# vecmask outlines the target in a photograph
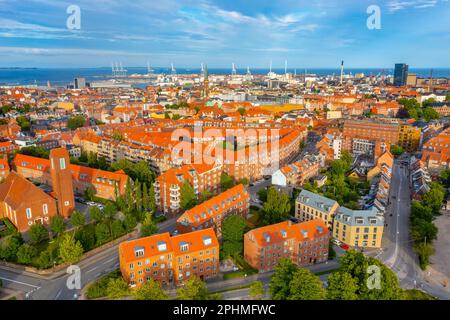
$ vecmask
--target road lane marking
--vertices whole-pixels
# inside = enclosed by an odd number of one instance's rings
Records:
[[[55,298],[55,300],[57,300],[61,294],[62,293],[62,289],[60,289],[57,294]]]
[[[103,264],[106,264],[115,260],[117,260],[117,257],[113,257],[115,258],[112,258],[104,262]]]
[[[99,267],[97,266],[87,271],[86,273],[89,273],[97,269]]]
[[[0,279],[11,282],[19,284],[24,285],[38,289],[41,287],[30,284],[19,281],[6,278],[2,277],[0,277]]]

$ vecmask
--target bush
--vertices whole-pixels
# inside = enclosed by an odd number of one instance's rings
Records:
[[[89,224],[76,231],[75,235],[75,239],[80,242],[83,247],[84,251],[86,252],[93,249],[95,247],[96,243],[96,230],[95,225],[91,224]]]
[[[27,244],[24,244],[18,249],[17,254],[17,261],[20,263],[26,264],[30,264],[31,262],[35,255],[36,257],[37,252],[36,248]]]
[[[121,276],[120,270],[116,270],[101,278],[95,282],[90,285],[89,286],[86,293],[86,297],[89,299],[95,299],[107,296],[107,286],[110,279],[114,279],[122,277]]]
[[[37,262],[39,267],[39,268],[44,269],[50,268],[53,264],[53,259],[50,250],[46,250],[41,252]]]
[[[48,237],[48,232],[44,226],[40,224],[34,224],[30,227],[29,231],[29,235],[32,243],[36,244],[41,242]]]

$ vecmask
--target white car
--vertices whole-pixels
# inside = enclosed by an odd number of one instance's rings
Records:
[[[339,246],[343,243],[337,239],[333,239],[332,242],[333,243],[338,246]]]

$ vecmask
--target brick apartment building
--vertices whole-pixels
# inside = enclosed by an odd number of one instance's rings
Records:
[[[218,194],[220,191],[220,177],[222,173],[222,165],[185,165],[181,167],[168,170],[164,173],[156,178],[154,185],[155,194],[158,210],[167,214],[175,214],[180,212],[181,191],[181,187],[186,180],[192,185],[197,196],[200,196],[204,191],[208,191],[214,194]]]
[[[169,233],[156,234],[151,236],[125,242],[121,243],[119,247],[120,269],[123,277],[128,284],[132,287],[140,286],[143,283],[152,279],[159,282],[163,286],[168,286],[179,285],[193,276],[196,276],[203,280],[205,280],[216,277],[219,271],[219,244],[213,228],[209,228],[171,237]]]
[[[249,213],[250,199],[249,194],[243,185],[241,184],[227,190],[191,209],[184,212],[177,220],[177,230],[181,233],[185,233],[207,228],[214,228],[216,234],[219,239],[221,238],[221,227],[223,219],[230,215],[239,215],[244,217]]]
[[[112,172],[71,164],[66,159],[66,166],[70,171],[72,175],[73,190],[75,194],[82,195],[87,188],[92,187],[95,189],[95,195],[101,198],[115,200],[116,194],[124,194],[128,176],[122,171]],[[24,155],[20,154],[16,154],[13,163],[13,167],[18,174],[30,180],[53,186],[53,182],[51,174],[51,165],[50,160]]]
[[[376,142],[383,142],[389,146],[394,144],[399,145],[406,149],[408,151],[413,151],[417,149],[420,143],[421,135],[421,129],[413,127],[407,124],[393,123],[368,120],[345,120],[343,130],[344,141],[343,148],[356,154],[362,153],[367,154],[373,154]]]
[[[290,221],[286,221],[279,223],[251,230],[244,235],[244,258],[251,266],[261,272],[273,271],[279,260],[283,258],[288,258],[295,264],[302,267],[327,261],[328,257],[329,243],[330,235],[326,224],[322,221],[317,219],[301,223],[295,224]]]

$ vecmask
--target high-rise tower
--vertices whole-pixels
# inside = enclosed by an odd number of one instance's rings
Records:
[[[209,94],[209,81],[208,76],[209,78],[208,68],[206,64],[203,67],[204,84],[204,88],[203,95],[206,99],[207,98]]]
[[[408,65],[403,63],[398,63],[400,64],[395,64],[394,77],[394,86],[398,87],[405,86],[407,82],[408,72]]]
[[[51,150],[50,153],[51,168],[50,169],[52,182],[53,192],[57,200],[58,212],[63,218],[69,218],[75,208],[74,194],[73,189],[72,174],[70,169],[69,154],[65,148],[57,148]]]

